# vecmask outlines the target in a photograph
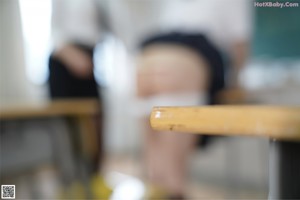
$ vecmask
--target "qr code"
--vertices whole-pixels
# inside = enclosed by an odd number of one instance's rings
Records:
[[[1,185],[1,198],[4,199],[15,199],[15,185]]]

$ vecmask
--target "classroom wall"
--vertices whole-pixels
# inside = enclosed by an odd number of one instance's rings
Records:
[[[0,29],[1,27],[0,36],[0,99],[0,103],[22,101],[38,100],[41,96],[39,95],[42,91],[40,87],[36,86],[29,82],[25,72],[25,61],[23,44],[22,31],[19,8],[19,4],[17,0],[0,0]]]

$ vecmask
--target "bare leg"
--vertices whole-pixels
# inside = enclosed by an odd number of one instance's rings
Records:
[[[169,193],[175,195],[180,195],[184,194],[186,177],[186,171],[187,163],[186,161],[190,152],[192,151],[195,145],[196,137],[195,135],[170,132],[155,132],[149,129],[147,130],[146,137],[146,145],[145,147],[147,172],[150,182],[164,189]]]
[[[176,45],[155,45],[145,50],[143,55],[140,60],[137,78],[138,92],[138,96],[145,99],[165,95],[171,95],[168,101],[167,105],[173,101],[179,100],[176,104],[193,105],[197,105],[200,101],[200,94],[206,94],[208,87],[208,67],[205,59],[201,58],[198,54],[187,48]],[[187,163],[187,159],[191,151],[195,145],[197,136],[190,134],[171,132],[154,132],[150,127],[148,117],[144,122],[146,126],[145,143],[145,152],[146,170],[148,178],[151,183],[164,189],[171,195],[178,196],[184,195]],[[173,96],[172,95],[187,95],[185,94],[196,94],[195,100],[192,104],[189,97],[182,103],[181,99]],[[161,99],[155,103],[156,107],[162,104]]]

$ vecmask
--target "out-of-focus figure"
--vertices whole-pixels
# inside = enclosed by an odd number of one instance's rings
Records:
[[[145,124],[149,124],[149,116],[152,106],[192,106],[217,103],[216,95],[224,86],[224,67],[228,68],[227,85],[238,88],[238,74],[246,59],[251,32],[251,2],[245,1],[207,1],[194,0],[188,1],[178,0],[180,1],[166,1],[160,24],[161,30],[144,42],[138,64],[137,85],[145,120]],[[161,191],[152,193],[164,193],[164,198],[171,198],[183,199],[185,194],[186,162],[191,151],[195,146],[197,140],[194,135],[166,132],[154,132],[148,127],[146,138],[145,149],[147,173],[150,183],[161,188]]]
[[[199,34],[169,33],[157,36],[148,40],[143,43],[143,51],[139,66],[138,83],[138,90],[140,97],[145,98],[144,105],[149,108],[153,106],[193,106],[206,104],[213,101],[213,96],[224,87],[224,64],[220,53],[203,35]],[[155,132],[148,127],[145,146],[147,172],[150,183],[163,189],[166,193],[164,198],[174,198],[179,199],[183,198],[185,190],[185,182],[186,160],[192,151],[198,138],[195,135],[170,132]],[[145,111],[146,119],[146,126],[149,126],[149,115]]]
[[[104,28],[100,2],[92,0],[53,0],[52,5],[53,10],[52,17],[52,28],[53,50],[49,60],[49,79],[50,95],[52,99],[79,98],[96,98],[101,102],[101,97],[99,93],[99,88],[95,80],[93,72],[94,65],[93,62],[93,50],[95,46],[100,40],[103,35]],[[93,177],[91,183],[92,195],[96,198],[108,198],[110,190],[104,183],[102,178],[98,175],[102,153],[102,146],[101,142],[102,136],[102,115],[99,110],[99,115],[94,117],[93,129],[96,129],[98,153],[92,155],[88,177]],[[74,182],[76,174],[69,173],[70,175],[69,180],[64,180],[69,186],[67,198],[77,198],[81,197],[78,191],[84,187]],[[83,198],[88,198],[83,196]]]
[[[140,111],[143,118],[147,120],[152,106],[166,106],[170,105],[177,106],[191,106],[216,103],[215,93],[224,87],[224,62],[228,67],[228,83],[233,87],[238,87],[238,73],[246,58],[251,29],[250,3],[244,0],[218,1],[201,0],[155,1],[70,1],[55,1],[59,6],[52,6],[57,19],[53,18],[55,49],[50,60],[50,75],[51,93],[53,97],[70,96],[92,96],[97,94],[92,72],[93,66],[91,52],[95,44],[101,38],[101,10],[106,7],[112,28],[110,31],[124,42],[130,51],[144,38],[149,38],[143,41],[141,54],[138,60],[137,85],[137,92],[143,106]],[[197,140],[195,136],[172,133],[154,133],[149,128],[146,135],[145,149],[147,176],[150,182],[162,188],[168,197],[183,198],[185,191],[185,183],[186,159],[193,148]],[[56,80],[58,74],[64,74],[62,79]],[[73,89],[82,87],[83,92],[79,89]],[[67,81],[72,84],[68,86]]]

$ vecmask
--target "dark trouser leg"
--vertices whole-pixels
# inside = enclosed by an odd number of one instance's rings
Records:
[[[300,199],[300,142],[277,141],[274,140],[270,141],[269,176],[269,199]]]

